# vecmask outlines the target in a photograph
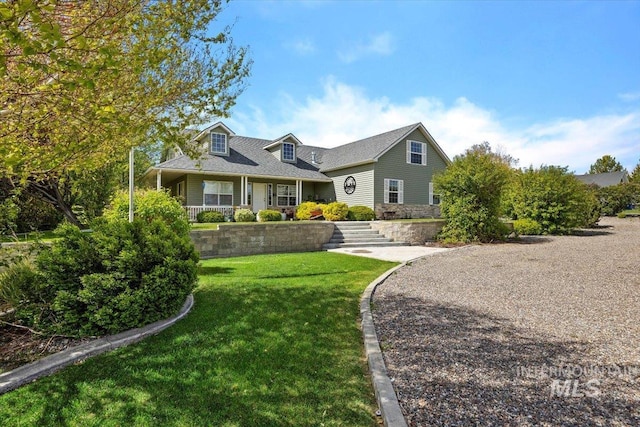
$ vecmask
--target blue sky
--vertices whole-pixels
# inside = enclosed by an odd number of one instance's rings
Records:
[[[560,165],[582,174],[601,155],[611,154],[630,170],[640,161],[640,1],[316,1],[259,1],[239,0],[231,2],[218,18],[217,25],[234,24],[232,32],[235,44],[249,46],[254,63],[248,85],[225,123],[238,134],[270,139],[292,132],[305,144],[331,147],[421,121],[450,158],[474,144],[489,141],[493,147],[520,159],[519,166]]]

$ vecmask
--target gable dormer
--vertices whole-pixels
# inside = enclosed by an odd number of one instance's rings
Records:
[[[270,144],[263,147],[281,161],[288,163],[297,163],[297,146],[303,144],[292,134],[290,133],[275,140]]]
[[[229,140],[235,135],[234,132],[221,122],[218,122],[213,125],[200,132],[196,138],[196,140],[200,142],[208,154],[219,156],[228,156],[230,152],[229,144]]]

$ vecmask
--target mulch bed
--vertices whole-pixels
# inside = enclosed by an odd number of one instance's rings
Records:
[[[9,371],[47,356],[88,341],[88,338],[79,339],[75,338],[59,336],[46,336],[34,333],[30,330],[10,325],[4,323],[0,323],[0,373]]]

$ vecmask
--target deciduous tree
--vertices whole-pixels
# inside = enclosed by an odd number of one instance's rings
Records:
[[[234,46],[229,26],[210,36],[211,25],[224,7],[221,1],[195,0],[111,0],[91,1],[51,0],[10,0],[0,4],[0,174],[22,184],[54,204],[74,224],[77,220],[58,187],[65,174],[99,169],[122,157],[131,147],[145,144],[149,141],[174,143],[182,146],[184,151],[195,154],[182,130],[217,117],[225,117],[244,87],[250,66],[246,48]]]
[[[606,173],[623,171],[624,169],[621,163],[620,163],[613,157],[609,155],[605,155],[598,159],[597,159],[595,163],[590,166],[589,173],[590,174]]]

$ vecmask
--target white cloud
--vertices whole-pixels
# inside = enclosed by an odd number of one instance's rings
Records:
[[[372,36],[365,42],[358,42],[338,52],[338,56],[340,60],[347,63],[351,63],[368,56],[376,55],[377,56],[387,56],[394,52],[393,38],[390,32],[384,32]]]
[[[640,100],[640,91],[636,92],[630,92],[619,94],[618,97],[622,100],[627,102],[631,102]]]
[[[503,124],[498,114],[483,108],[462,97],[449,106],[435,98],[415,97],[402,104],[395,104],[385,97],[371,98],[363,89],[328,78],[324,83],[322,96],[297,100],[286,94],[278,98],[282,101],[267,112],[254,106],[249,113],[237,113],[228,124],[239,134],[270,139],[292,132],[306,145],[333,147],[421,121],[441,147],[451,158],[473,145],[487,141],[494,147],[520,160],[519,165],[537,167],[543,164],[566,166],[578,173],[584,173],[595,160],[605,154],[612,155],[631,171],[640,157],[640,110],[621,115],[606,115],[575,119],[560,119],[545,123],[536,123],[524,128],[510,128]]]
[[[289,42],[285,43],[285,47],[295,52],[300,55],[308,55],[314,53],[316,50],[316,46],[311,40],[307,39],[299,39]]]

